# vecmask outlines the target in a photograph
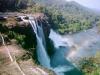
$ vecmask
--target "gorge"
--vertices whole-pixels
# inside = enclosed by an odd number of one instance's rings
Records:
[[[74,1],[56,0],[50,1],[52,0],[1,0],[0,3],[0,55],[0,75],[99,75],[100,73],[100,21],[100,14],[93,11],[93,10],[83,6]]]
[[[72,63],[68,61],[67,60],[65,56],[64,56],[67,50],[68,50],[66,46],[68,45],[65,45],[64,47],[63,42],[62,40],[61,42],[61,38],[57,40],[60,40],[60,42],[52,39],[56,39],[54,38],[57,37],[59,38],[60,35],[57,36],[56,32],[55,32],[51,29],[50,35],[50,39],[52,40],[54,44],[55,49],[54,53],[55,52],[51,58],[50,57],[47,53],[46,50],[47,52],[46,47],[45,43],[46,45],[44,34],[42,27],[42,25],[38,25],[37,21],[32,17],[29,17],[29,21],[32,27],[35,34],[36,34],[37,42],[37,48],[36,46],[37,50],[37,57],[40,64],[45,67],[49,69],[51,69],[57,73],[57,75],[66,75],[68,71],[70,71],[76,68],[72,65]],[[80,75],[80,72],[76,72],[78,71],[76,69],[75,73],[73,71],[73,74],[71,74],[72,75],[74,74],[77,73],[79,75]],[[58,44],[57,48],[56,46],[55,42],[56,43]],[[55,37],[52,37],[53,36]]]
[[[36,51],[37,59],[40,65],[48,69],[53,71],[58,75],[68,75],[66,74],[74,75],[74,74],[78,75],[82,75],[81,71],[78,68],[76,64],[77,64],[76,61],[77,59],[77,62],[80,58],[84,58],[84,56],[86,57],[90,56],[94,56],[96,53],[98,49],[98,52],[100,47],[99,45],[100,41],[99,38],[99,34],[97,30],[97,27],[94,27],[85,31],[82,31],[78,33],[72,34],[63,35],[63,36],[54,31],[52,28],[49,28],[50,32],[49,30],[48,36],[44,36],[47,35],[44,28],[42,27],[45,26],[42,22],[42,20],[38,20],[33,16],[30,15],[27,20],[23,17],[27,17],[25,16],[21,16],[21,17],[25,22],[29,22],[32,30],[31,31],[32,33],[28,35],[30,35],[34,34],[33,35],[35,36],[33,37],[32,35],[32,39],[33,38],[36,37],[36,43],[37,41],[36,47]],[[48,45],[52,44],[51,48],[53,52],[52,54],[49,54],[48,49],[47,51],[48,47],[47,49],[48,42],[46,41],[48,41],[51,43]],[[81,36],[83,36],[84,34],[85,38]],[[84,53],[82,56],[83,51]],[[51,40],[52,42],[49,41]]]
[[[43,66],[54,71],[57,75],[65,75],[69,74],[72,75],[76,74],[78,75],[82,75],[82,73],[80,72],[74,62],[75,62],[77,59],[77,61],[81,58],[87,57],[94,56],[99,48],[100,48],[99,45],[100,41],[99,39],[99,35],[97,29],[97,27],[95,27],[86,31],[87,32],[83,31],[82,32],[70,35],[66,35],[70,37],[69,38],[64,36],[65,37],[63,37],[54,31],[55,30],[50,29],[50,33],[49,38],[50,39],[53,41],[54,48],[54,52],[51,56],[51,58],[48,54],[46,49],[46,45],[44,44],[46,44],[44,34],[42,27],[42,23],[41,25],[38,25],[38,22],[33,18],[31,16],[29,20],[34,32],[35,32],[37,40],[37,54],[39,63]],[[84,41],[85,42],[85,38],[87,43],[83,43],[85,45],[81,45],[82,44],[80,43]],[[71,48],[72,48],[75,47],[74,49],[75,55],[73,52]],[[86,37],[84,38],[82,38],[81,35],[83,35]],[[80,44],[79,47],[80,47],[82,48],[78,48],[77,44]],[[90,47],[91,52],[88,52],[88,51]],[[88,38],[91,38],[89,41]],[[78,38],[80,38],[80,42],[79,40]],[[83,51],[84,53],[82,56]],[[71,39],[72,37],[73,39],[73,40]],[[75,61],[73,62],[70,61]],[[93,47],[95,48],[92,48]]]

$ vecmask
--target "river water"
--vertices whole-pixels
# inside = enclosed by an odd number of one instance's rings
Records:
[[[29,21],[35,34],[36,34],[37,42],[37,54],[38,60],[43,67],[44,65],[44,67],[52,70],[58,75],[82,75],[82,74],[77,68],[77,64],[76,66],[74,62],[71,61],[75,60],[75,62],[77,58],[80,59],[78,58],[93,56],[95,55],[97,51],[100,51],[100,35],[99,35],[96,27],[93,28],[86,31],[83,31],[79,33],[77,33],[70,35],[64,35],[62,36],[57,33],[53,30],[51,29],[49,37],[49,39],[51,39],[53,43],[54,47],[54,54],[53,52],[52,56],[49,56],[46,49],[46,44],[43,30],[42,25],[38,25],[37,21],[33,18],[31,16]]]
[[[63,37],[68,39],[72,41],[70,42],[74,42],[73,43],[72,47],[70,47],[70,52],[67,56],[67,58],[72,59],[72,60],[76,58],[80,58],[87,57],[96,56],[94,55],[98,52],[100,52],[100,33],[98,33],[98,28],[96,27],[93,28],[86,31],[84,31],[70,35],[64,36]]]
[[[54,48],[55,52],[52,56],[51,59],[51,65],[54,69],[55,68],[56,71],[60,73],[60,72],[62,73],[63,71],[63,74],[59,74],[62,75],[82,75],[77,68],[76,61],[82,58],[87,57],[95,56],[97,52],[100,52],[100,34],[98,33],[98,29],[99,28],[95,27],[94,28],[86,30],[87,31],[81,31],[81,32],[69,35],[64,35],[62,36],[58,34],[51,29],[51,32],[49,38],[53,41],[55,49]]]

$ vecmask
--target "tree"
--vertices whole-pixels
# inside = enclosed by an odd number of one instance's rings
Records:
[[[1,11],[14,10],[26,8],[28,5],[30,1],[31,0],[0,0],[0,11]]]
[[[98,53],[95,57],[85,58],[83,58],[80,62],[80,67],[79,67],[84,74],[85,75],[100,75],[100,53]]]

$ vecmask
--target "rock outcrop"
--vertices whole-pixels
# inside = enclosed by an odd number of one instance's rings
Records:
[[[11,15],[7,14],[8,15],[4,15],[0,17],[0,22],[4,24],[0,25],[0,30],[4,31],[7,30],[12,30],[19,33],[23,34],[27,33],[27,30],[31,29],[31,26],[29,22],[29,17],[27,15],[29,14],[17,14],[19,15],[13,14],[14,15],[10,14]],[[46,37],[48,37],[50,32],[50,26],[47,20],[48,18],[42,13],[37,13],[35,14],[31,14],[31,16],[32,16],[37,20],[38,24],[38,25],[42,25],[44,32]]]

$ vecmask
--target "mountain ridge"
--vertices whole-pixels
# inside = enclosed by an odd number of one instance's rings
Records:
[[[93,10],[81,5],[78,3],[74,1],[69,1],[61,0],[63,1],[57,0],[52,0],[54,1],[48,0],[32,0],[38,4],[43,6],[46,7],[46,8],[49,12],[50,13],[52,14],[52,17],[50,17],[54,19],[51,21],[55,23],[51,24],[52,26],[52,28],[57,29],[57,31],[62,33],[67,32],[71,32],[69,31],[74,32],[82,30],[85,30],[92,27],[92,24],[98,22],[96,21],[100,20],[100,15],[98,14],[94,11]]]

